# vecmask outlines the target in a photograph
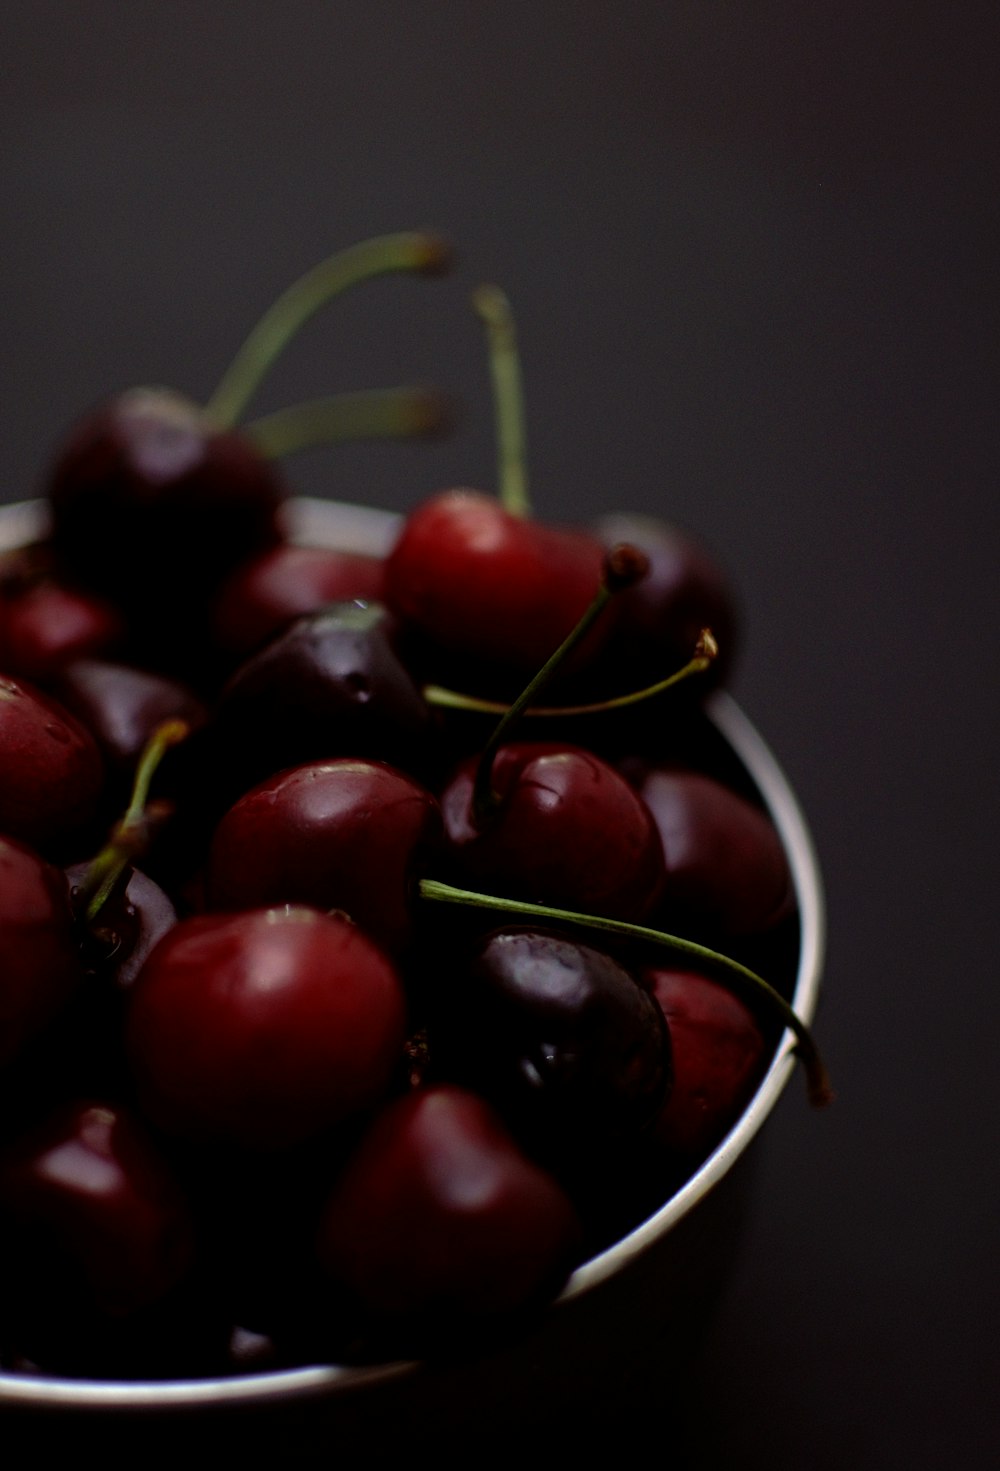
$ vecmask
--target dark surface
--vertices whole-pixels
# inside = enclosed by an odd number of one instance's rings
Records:
[[[996,1039],[1000,1017],[995,959],[997,399],[995,6],[888,4],[556,3],[501,8],[425,0],[359,6],[191,0],[75,5],[38,0],[4,15],[5,82],[0,107],[5,218],[0,306],[4,394],[3,499],[34,494],[54,441],[95,398],[142,381],[164,382],[204,399],[257,314],[293,277],[333,249],[373,233],[433,223],[456,241],[461,270],[450,282],[386,281],[353,295],[309,326],[265,387],[260,410],[332,390],[434,378],[466,403],[458,433],[446,443],[309,452],[289,466],[299,489],[401,508],[447,483],[493,484],[492,418],[484,353],[466,296],[481,279],[499,279],[517,310],[525,361],[533,487],[539,512],[570,518],[623,508],[671,516],[706,538],[739,581],[747,634],[735,690],[782,760],[810,818],[829,886],[831,945],[819,1032],[840,1094],[834,1111],[814,1117],[793,1087],[769,1127],[743,1261],[695,1377],[687,1427],[662,1424],[655,1394],[619,1427],[625,1445],[651,1426],[664,1453],[680,1438],[679,1464],[824,1471],[991,1466],[1000,1450]]]

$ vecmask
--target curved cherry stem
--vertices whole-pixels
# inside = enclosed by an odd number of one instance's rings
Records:
[[[493,389],[498,461],[498,493],[504,508],[511,514],[521,518],[529,517],[531,512],[526,463],[524,395],[514,320],[508,299],[499,287],[487,284],[480,287],[473,295],[474,308],[486,327]]]
[[[330,256],[296,280],[277,299],[257,323],[230,364],[205,407],[204,414],[220,430],[233,427],[274,361],[305,322],[322,306],[351,287],[381,275],[398,272],[441,274],[451,263],[450,247],[438,236],[422,232],[403,232],[369,239]]]
[[[649,944],[698,959],[724,971],[738,980],[766,1005],[796,1037],[796,1053],[803,1063],[810,1103],[819,1108],[833,1102],[834,1094],[827,1070],[811,1032],[784,997],[762,977],[741,963],[696,942],[634,923],[464,890],[436,880],[425,879],[418,882],[419,897],[430,901],[479,908],[580,926]]]
[[[601,701],[575,705],[553,706],[532,705],[521,712],[527,718],[545,718],[574,717],[608,712],[631,706],[655,697],[689,678],[705,671],[719,655],[718,645],[710,629],[702,630],[691,659],[679,671],[649,686]],[[507,713],[511,707],[503,703],[468,695],[438,685],[427,685],[422,688],[423,698],[430,704],[440,708],[501,716]]]
[[[401,387],[391,389],[339,394],[305,402],[276,411],[244,425],[243,432],[266,458],[280,458],[318,445],[350,442],[365,439],[387,439],[431,436],[447,430],[453,417],[449,400],[433,388]]]
[[[505,708],[480,757],[475,776],[471,812],[473,824],[478,828],[485,825],[501,803],[501,798],[492,785],[492,771],[496,754],[515,724],[554,676],[565,660],[586,636],[615,594],[632,586],[648,573],[649,559],[637,548],[623,543],[606,553],[601,581],[594,598],[574,628],[512,704]]]
[[[130,801],[125,813],[115,825],[106,845],[93,859],[79,888],[79,899],[85,906],[85,921],[89,926],[94,923],[129,863],[144,850],[149,838],[149,791],[152,779],[168,749],[187,737],[190,728],[184,720],[174,719],[161,724],[149,739],[138,764]]]

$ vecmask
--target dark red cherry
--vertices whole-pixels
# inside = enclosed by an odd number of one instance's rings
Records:
[[[165,891],[141,870],[128,866],[92,923],[88,923],[84,913],[78,913],[84,959],[89,971],[125,991],[132,985],[155,944],[178,921],[175,906]],[[72,899],[81,910],[84,906],[78,900],[81,886],[87,879],[90,863],[79,863],[68,869],[66,875]]]
[[[387,604],[401,618],[448,649],[461,651],[534,674],[568,635],[591,602],[601,582],[605,553],[599,538],[583,530],[550,526],[512,514],[497,499],[479,492],[461,489],[441,493],[411,512],[386,563],[385,582]],[[591,654],[607,634],[604,624],[598,625],[584,647]]]
[[[70,433],[50,472],[48,494],[52,517],[51,542],[61,562],[88,587],[95,588],[128,607],[146,609],[165,594],[173,605],[201,598],[240,563],[280,540],[279,512],[284,492],[275,470],[248,441],[234,433],[215,430],[196,405],[170,389],[152,387],[127,391],[88,416]]]
[[[325,548],[284,544],[267,551],[233,573],[223,587],[214,606],[212,621],[213,636],[220,649],[229,656],[243,660],[299,616],[319,610],[329,603],[353,600],[381,600],[383,593],[383,560],[377,557]]]
[[[9,838],[0,836],[0,1067],[5,1064],[65,1006],[84,976],[67,884],[62,873],[29,848]]]
[[[574,1155],[638,1131],[660,1108],[672,1081],[670,1039],[655,1001],[620,963],[602,951],[559,934],[514,926],[487,935],[465,965],[457,965],[453,980],[441,983],[430,1022],[430,1052],[435,1073],[477,1091],[490,1100],[526,1146],[545,1155]]]
[[[741,1114],[759,1082],[766,1064],[766,1044],[759,1025],[744,1001],[718,981],[696,972],[659,968],[647,970],[643,976],[664,1015],[670,1030],[674,1065],[674,1086],[653,1127],[656,1139],[674,1153],[691,1162],[705,1157],[720,1141]]]
[[[104,766],[94,738],[65,708],[27,683],[0,675],[0,830],[51,857],[70,856],[97,810],[104,781]]]
[[[168,1133],[256,1148],[286,1147],[323,1132],[376,1103],[386,1089],[404,1048],[405,1008],[399,976],[387,957],[353,924],[308,908],[287,907],[183,920],[165,935],[148,959],[131,992],[125,1038],[141,1102],[149,1116]]]
[[[472,807],[478,761],[463,762],[441,796],[441,809],[456,874],[484,891],[615,918],[639,921],[657,905],[664,885],[663,853],[654,822],[640,797],[614,769],[585,748],[537,742],[514,742],[499,748],[491,771],[497,804],[478,827]]]
[[[325,910],[341,910],[382,945],[395,952],[405,947],[411,938],[414,883],[426,866],[426,856],[440,845],[441,822],[438,806],[432,795],[411,778],[385,764],[346,757],[334,761],[302,765],[269,778],[244,795],[223,818],[213,837],[208,863],[207,898],[212,908],[235,909],[286,903],[304,903]]]
[[[7,1239],[4,1270],[22,1297],[28,1284],[37,1311],[48,1312],[54,1292],[80,1292],[102,1312],[116,1316],[134,1313],[166,1295],[183,1277],[193,1261],[194,1235],[190,1211],[175,1176],[138,1119],[123,1107],[100,1102],[80,1102],[62,1109],[11,1145],[0,1158],[0,1197]],[[62,1305],[64,1312],[72,1311],[72,1297]]]
[[[475,1095],[451,1086],[417,1090],[387,1107],[375,1121],[340,1177],[326,1206],[318,1234],[318,1254],[325,1271],[379,1321],[407,1320],[430,1333],[443,1322],[508,1314],[538,1304],[557,1291],[571,1267],[581,1231],[573,1207],[555,1180],[522,1153],[491,1108]]]
[[[691,690],[703,690],[722,682],[733,664],[739,620],[728,579],[706,549],[693,537],[657,518],[618,512],[602,517],[594,527],[603,545],[610,548],[624,542],[638,547],[649,558],[649,572],[638,584],[622,593],[616,604],[616,621],[604,658],[608,678],[625,685],[666,675],[688,662],[703,628],[710,628],[719,646],[719,654],[703,677],[691,685]]]
[[[107,600],[46,577],[13,594],[0,594],[0,668],[33,681],[47,682],[68,662],[76,658],[106,653],[122,643],[125,630],[121,613]]]
[[[659,830],[666,867],[664,898],[665,928],[694,923],[703,931],[733,937],[757,935],[774,928],[794,910],[795,897],[787,858],[779,836],[766,813],[745,798],[708,776],[685,770],[652,769],[641,781],[638,789]]]
[[[272,773],[304,762],[359,755],[385,761],[404,770],[419,770],[426,761],[433,717],[420,691],[393,649],[394,622],[381,605],[357,601],[335,604],[297,620],[241,666],[224,688],[215,713],[212,736],[219,782],[235,796]]]

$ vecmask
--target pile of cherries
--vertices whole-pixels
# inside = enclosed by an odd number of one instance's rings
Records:
[[[814,1097],[826,1092],[812,1038],[787,1006],[799,938],[784,848],[745,775],[701,708],[731,654],[735,617],[726,583],[701,548],[666,524],[618,514],[590,528],[548,526],[529,512],[514,328],[500,292],[479,293],[496,382],[501,495],[452,489],[415,507],[387,558],[291,544],[284,529],[280,455],[327,435],[418,432],[436,421],[435,399],[406,390],[315,403],[234,429],[267,366],[304,318],[341,290],[389,270],[437,272],[447,255],[435,238],[411,233],[364,243],[325,262],[278,299],[204,409],[165,389],[133,389],[95,411],[66,439],[47,475],[48,533],[0,564],[0,1366],[16,1371],[145,1379],[453,1348],[543,1307],[578,1264],[661,1205],[722,1139],[752,1096],[784,1027],[794,1026]]]

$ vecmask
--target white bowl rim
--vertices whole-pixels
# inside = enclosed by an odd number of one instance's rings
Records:
[[[135,1410],[254,1403],[349,1391],[407,1376],[419,1367],[418,1362],[402,1361],[371,1366],[318,1365],[221,1377],[147,1382],[86,1380],[0,1372],[0,1404],[58,1408],[118,1408]],[[779,764],[758,731],[728,694],[717,691],[708,702],[708,715],[749,772],[780,835],[790,861],[801,924],[800,955],[791,1006],[808,1026],[816,1014],[825,947],[825,903],[821,876],[811,836],[795,796]],[[640,1226],[575,1270],[550,1312],[601,1285],[675,1228],[735,1165],[774,1108],[796,1066],[794,1034],[786,1030],[757,1093],[725,1139],[680,1190]],[[302,545],[337,546],[347,550],[380,554],[390,548],[402,518],[381,509],[304,497],[291,497],[285,506],[285,530],[290,540]],[[0,506],[0,551],[10,550],[47,535],[48,515],[44,501],[34,500]]]

